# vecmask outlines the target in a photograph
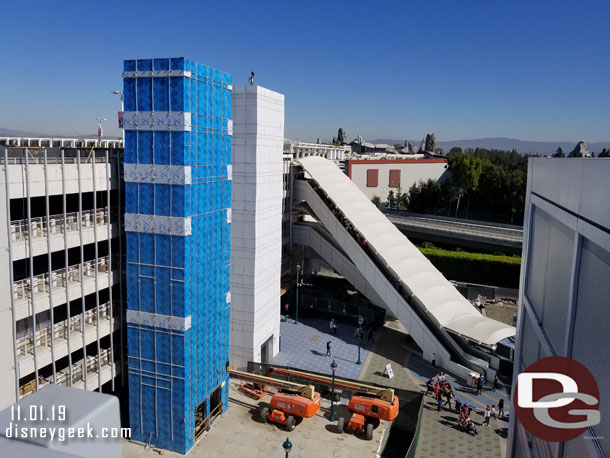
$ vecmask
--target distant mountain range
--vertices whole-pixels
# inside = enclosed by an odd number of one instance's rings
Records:
[[[488,138],[464,140],[446,141],[436,141],[436,148],[442,148],[445,153],[454,147],[469,148],[482,148],[489,149],[510,150],[514,149],[521,154],[554,154],[560,146],[566,155],[573,150],[578,141],[570,142],[534,141],[525,141],[511,138],[497,137],[495,138]],[[603,143],[587,143],[588,149],[597,155],[604,148],[610,148],[610,141]],[[392,145],[397,144],[404,144],[404,140],[384,139],[369,140],[373,143],[383,143]],[[410,140],[411,143],[418,147],[420,141]]]
[[[517,139],[501,137],[487,138],[463,140],[445,141],[436,141],[437,148],[442,148],[445,153],[454,147],[469,148],[482,148],[489,149],[510,150],[514,149],[521,154],[541,154],[543,155],[555,153],[560,146],[566,155],[573,150],[578,141],[570,142],[534,141],[526,141]],[[38,137],[73,138],[79,139],[88,138],[97,138],[97,132],[88,135],[78,134],[52,134],[36,132],[7,129],[0,127],[0,136]],[[610,148],[610,141],[599,143],[586,143],[589,150],[597,155],[605,148]],[[392,145],[397,144],[404,145],[404,140],[390,139],[382,139],[366,140],[375,143],[379,143]],[[419,146],[420,140],[409,140],[415,147]],[[104,138],[112,139],[119,138],[114,136],[109,136]]]

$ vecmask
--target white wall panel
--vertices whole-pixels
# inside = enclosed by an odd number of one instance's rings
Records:
[[[232,303],[230,356],[232,366],[244,367],[248,361],[260,361],[260,347],[270,336],[274,336],[271,357],[279,351],[280,298],[283,178],[283,160],[282,156],[284,99],[282,95],[258,86],[235,86],[232,93],[233,127],[232,147],[233,179],[232,184],[231,263],[231,289],[234,302]]]

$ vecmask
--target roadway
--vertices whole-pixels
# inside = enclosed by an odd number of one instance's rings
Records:
[[[520,252],[522,247],[523,233],[522,227],[509,225],[434,216],[391,211],[385,210],[386,217],[402,232],[408,236],[446,243],[461,243],[474,247],[478,246],[488,249],[503,249],[508,248],[514,252]]]

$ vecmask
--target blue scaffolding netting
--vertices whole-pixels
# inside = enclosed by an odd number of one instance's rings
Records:
[[[125,202],[129,411],[132,439],[184,454],[194,445],[197,431],[205,427],[210,418],[226,408],[228,403],[228,386],[230,285],[231,117],[231,76],[185,58],[129,60],[124,62]]]

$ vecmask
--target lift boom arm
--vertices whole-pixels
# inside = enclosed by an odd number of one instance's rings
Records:
[[[274,386],[281,389],[299,393],[299,395],[311,400],[314,398],[315,389],[313,385],[306,385],[288,381],[260,375],[242,371],[233,370],[229,370],[230,376],[241,379],[255,382],[264,385]]]
[[[394,398],[394,389],[387,387],[379,387],[349,380],[339,378],[335,378],[334,384],[335,386],[345,388],[352,391],[377,397],[385,401],[393,402]],[[331,386],[332,382],[332,378],[328,376],[319,375],[297,370],[270,367],[267,376],[274,372],[283,375],[289,375],[301,379],[328,386]]]

